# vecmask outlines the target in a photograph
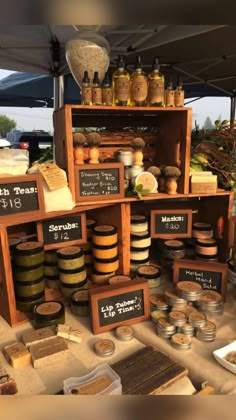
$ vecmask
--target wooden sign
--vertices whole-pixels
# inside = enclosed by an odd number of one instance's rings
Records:
[[[148,282],[143,280],[136,280],[122,285],[107,286],[103,286],[89,290],[93,330],[94,334],[96,334],[110,330],[120,325],[128,325],[147,320],[150,314],[149,291]]]
[[[156,238],[165,238],[166,236],[176,238],[180,237],[183,238],[187,238],[192,236],[192,210],[188,209],[184,209],[182,210],[151,210],[151,237]]]
[[[44,250],[56,249],[61,247],[75,245],[80,244],[86,242],[86,218],[85,213],[78,213],[80,214],[66,216],[50,219],[43,220],[42,222],[37,223],[38,240],[44,243]]]
[[[228,267],[227,264],[220,263],[216,262],[209,262],[180,259],[174,261],[173,272],[173,277],[174,283],[181,281],[192,281],[197,283],[201,285],[204,290],[208,289],[220,293],[225,300],[226,296],[227,282],[227,271]]]
[[[90,164],[82,165],[75,165],[75,192],[76,202],[88,201],[95,200],[115,199],[124,197],[124,167],[122,163],[106,163],[102,164],[98,164],[94,165]]]
[[[9,217],[19,215],[23,216],[27,214],[34,215],[40,215],[44,210],[44,202],[42,186],[42,176],[38,174],[32,175],[12,176],[0,178],[0,220],[1,222],[6,220],[9,221]]]

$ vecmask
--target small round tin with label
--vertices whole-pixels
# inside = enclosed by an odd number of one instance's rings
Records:
[[[212,226],[208,223],[197,222],[192,224],[192,234],[193,238],[200,239],[209,239],[213,238],[213,231]]]
[[[201,327],[205,326],[206,322],[207,322],[207,318],[205,314],[200,312],[192,312],[189,314],[188,321],[193,327]]]
[[[44,291],[36,295],[35,295],[31,297],[20,297],[16,298],[16,307],[19,311],[24,312],[32,312],[36,304],[37,305],[43,303],[45,300],[45,296]]]
[[[116,338],[120,340],[121,341],[130,341],[133,337],[134,339],[134,331],[132,327],[128,326],[120,326],[116,328],[115,332]]]
[[[78,316],[88,316],[89,314],[89,298],[88,289],[82,289],[73,293],[71,297],[71,312],[74,314]]]
[[[118,270],[119,266],[119,258],[117,255],[116,257],[108,259],[102,259],[94,258],[94,266],[95,270],[101,273],[105,273],[114,272]]]
[[[106,284],[110,281],[108,280],[115,275],[115,273],[114,271],[109,273],[102,273],[97,271],[93,269],[91,273],[91,279],[94,283],[99,284]]]
[[[164,339],[169,339],[176,331],[176,327],[170,323],[165,317],[157,319],[157,335]]]
[[[40,265],[32,267],[22,267],[14,266],[13,269],[13,273],[14,281],[26,282],[31,282],[43,277],[44,275],[44,267],[41,263]]]
[[[166,300],[169,306],[174,307],[172,306],[179,307],[183,307],[187,305],[187,300],[180,297],[176,289],[174,288],[169,288],[171,289],[167,289],[164,293]]]
[[[191,337],[194,336],[194,328],[191,324],[187,323],[186,323],[180,327],[179,330],[180,333],[187,335]]]
[[[73,270],[78,269],[84,265],[84,255],[83,250],[79,247],[75,246],[71,246],[69,247],[61,248],[61,249],[57,251],[58,261],[58,267],[63,270]]]
[[[202,287],[200,284],[190,281],[179,281],[176,286],[177,291],[183,299],[185,299],[188,301],[197,301],[200,299],[202,292]]]
[[[14,254],[14,261],[16,265],[24,267],[30,267],[39,265],[43,263],[44,261],[44,255],[43,244],[40,242],[26,242],[20,244],[16,246]]]
[[[181,333],[175,333],[171,338],[171,343],[174,348],[178,350],[189,350],[191,347],[192,342],[191,337]]]
[[[63,303],[58,301],[49,301],[45,302],[35,306],[34,311],[34,321],[35,327],[36,329],[45,327],[53,325],[64,324],[65,320],[65,308]]]
[[[32,297],[41,293],[45,290],[45,284],[44,277],[41,278],[35,281],[29,282],[20,282],[18,281],[14,283],[14,286],[17,298],[18,297]]]
[[[112,285],[118,285],[131,281],[131,278],[129,276],[121,275],[116,275],[118,276],[113,276],[109,278],[109,284]]]
[[[131,226],[130,224],[130,229],[131,233],[142,232],[144,232],[148,230],[148,224],[147,217],[144,215],[132,215],[130,220]]]
[[[115,351],[115,345],[113,341],[108,339],[102,339],[98,341],[97,341],[94,346],[95,353],[100,357],[108,357],[113,355]]]
[[[216,326],[213,322],[209,321],[207,321],[205,325],[201,327],[198,327],[196,332],[196,336],[200,341],[207,342],[211,342],[215,341],[216,335]]]
[[[93,248],[93,255],[95,258],[102,259],[108,259],[116,257],[118,254],[118,243],[115,243],[117,244],[107,246],[95,245],[94,243]]]
[[[116,244],[118,242],[118,238],[117,229],[115,226],[111,225],[98,225],[100,226],[95,226],[93,230],[93,234],[92,238],[93,244],[101,246],[108,246]]]
[[[160,277],[161,275],[160,268],[154,265],[150,264],[151,265],[145,265],[138,267],[136,272],[138,277],[141,277],[147,280],[148,280],[149,288],[154,288],[159,286],[160,284]]]
[[[187,318],[184,312],[173,310],[169,313],[169,319],[170,323],[176,326],[177,327],[183,326],[187,321]]]
[[[169,307],[165,297],[164,294],[152,294],[154,295],[150,295],[149,299],[150,305],[151,303],[151,308],[154,310],[167,311]]]

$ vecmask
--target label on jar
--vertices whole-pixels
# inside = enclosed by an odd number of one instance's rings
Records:
[[[102,91],[102,100],[103,104],[112,104],[113,98],[113,93],[112,88],[104,88]]]
[[[162,102],[164,101],[164,81],[160,79],[161,80],[157,80],[153,79],[154,80],[150,80],[148,86],[148,94],[149,100],[151,103]]]
[[[112,383],[112,382],[109,377],[105,376],[107,375],[103,375],[95,379],[89,381],[84,384],[74,388],[71,390],[71,394],[95,395],[103,391],[109,387]]]
[[[176,90],[174,96],[175,106],[184,106],[184,90]]]
[[[40,305],[36,308],[36,312],[41,315],[51,315],[56,314],[61,310],[62,306],[60,303],[56,302],[46,302]]]
[[[173,90],[166,90],[165,97],[166,95],[166,106],[175,106],[175,91]]]
[[[130,96],[130,80],[129,78],[125,76],[121,76],[115,80],[114,87],[114,91],[115,99],[122,101],[128,101]]]
[[[92,91],[91,87],[82,87],[82,101],[87,103],[91,103],[92,101]]]
[[[100,87],[93,87],[92,92],[92,103],[96,105],[97,104],[101,105],[102,103],[102,91]]]
[[[137,101],[143,101],[146,99],[148,91],[148,86],[146,78],[142,75],[138,76],[135,76],[135,77],[132,82],[131,87],[131,96],[132,100]]]

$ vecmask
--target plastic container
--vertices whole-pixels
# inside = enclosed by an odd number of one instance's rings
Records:
[[[109,284],[112,285],[118,285],[131,281],[131,278],[129,276],[123,275],[116,275],[118,276],[113,276],[110,278],[109,279]]]
[[[88,374],[80,377],[72,377],[67,379],[63,381],[63,390],[65,395],[81,395],[79,394],[95,395],[92,391],[89,394],[88,386],[88,382],[89,382],[104,375],[109,378],[112,383],[107,388],[95,393],[98,395],[122,395],[122,386],[120,377],[117,374],[108,364],[104,363],[98,366]],[[84,388],[80,388],[82,392],[75,388],[83,386],[84,385]],[[88,387],[85,387],[86,383]]]
[[[44,257],[43,244],[39,242],[26,242],[20,244],[16,246],[14,254],[14,261],[16,265],[23,267],[33,267],[42,264],[44,261]]]
[[[48,288],[55,289],[59,289],[60,287],[60,282],[58,276],[51,276],[50,278],[50,276],[45,278],[46,285]]]
[[[108,259],[116,257],[118,254],[118,243],[115,243],[117,244],[107,246],[95,245],[94,243],[93,248],[93,255],[95,258],[102,259]]]
[[[14,285],[15,290],[17,298],[18,297],[30,297],[34,300],[34,296],[44,292],[45,288],[45,282],[43,277],[35,281],[29,282],[15,282]]]
[[[192,236],[197,239],[211,239],[213,236],[213,231],[212,226],[208,223],[197,222],[193,224],[192,229]]]
[[[132,215],[131,218],[130,223],[131,223],[130,227],[131,233],[140,232],[146,232],[148,229],[148,224],[147,217],[144,215]]]
[[[62,248],[61,249],[57,251],[58,261],[58,266],[60,269],[67,270],[74,270],[79,268],[83,266],[84,264],[84,255],[83,251],[80,247],[74,246]]]
[[[59,274],[59,270],[57,265],[54,264],[56,263],[44,263],[44,270],[45,276],[49,277],[52,276],[57,276],[57,278]]]
[[[163,254],[163,258],[166,259],[170,259],[168,260],[175,259],[184,258],[185,254],[184,242],[177,240],[168,240],[164,242]]]
[[[195,243],[195,250],[196,254],[204,256],[212,256],[217,255],[218,251],[218,248],[217,243],[215,239],[197,239]]]
[[[65,323],[65,308],[63,303],[58,301],[49,301],[39,304],[34,307],[34,325],[35,329],[46,327],[54,325],[63,324]]]
[[[47,263],[52,264],[52,263],[56,264],[57,262],[57,250],[47,250],[49,251],[45,251],[44,255],[45,263]]]
[[[61,282],[69,284],[77,283],[86,281],[85,280],[87,275],[85,266],[82,266],[82,267],[72,270],[62,270],[62,268],[59,272],[59,278]]]
[[[42,303],[45,301],[45,297],[44,292],[41,293],[32,297],[20,297],[16,298],[16,307],[19,311],[24,312],[32,312],[36,304],[37,305]]]
[[[35,281],[43,277],[44,273],[44,265],[40,264],[40,265],[32,267],[21,267],[15,266],[13,267],[13,271],[14,281],[26,282],[30,282]]]
[[[70,297],[74,294],[73,293],[81,289],[86,287],[87,283],[87,279],[85,279],[85,281],[78,283],[68,284],[61,282],[60,285],[60,289],[64,297]]]
[[[137,272],[137,277],[141,277],[147,280],[148,280],[149,288],[151,288],[158,287],[160,284],[160,277],[161,275],[160,268],[154,265],[149,264],[151,265],[146,265],[138,267]]]
[[[141,232],[131,233],[131,248],[146,248],[151,246],[151,239],[150,235],[148,231],[144,231],[146,232]]]
[[[111,225],[100,225],[93,228],[93,236],[92,238],[93,244],[103,246],[110,246],[115,244],[118,242],[118,238],[117,229],[115,226]]]
[[[101,273],[105,273],[114,272],[118,270],[119,266],[119,258],[117,255],[116,257],[108,259],[102,259],[94,258],[94,266],[95,270]]]
[[[89,296],[88,289],[82,289],[73,293],[71,297],[71,312],[77,316],[88,316],[89,314]]]
[[[103,285],[108,283],[110,278],[114,276],[115,274],[115,272],[102,273],[95,270],[92,270],[91,275],[91,279],[95,284],[99,284]]]
[[[134,260],[130,260],[130,270],[132,271],[136,271],[138,267],[140,267],[142,265],[148,264],[149,262],[149,258],[146,258],[148,259],[138,261]]]
[[[140,260],[141,261],[149,258],[149,248],[144,248],[146,249],[139,248],[138,251],[134,251],[132,247],[130,254],[130,259],[134,261],[137,261],[138,264]]]

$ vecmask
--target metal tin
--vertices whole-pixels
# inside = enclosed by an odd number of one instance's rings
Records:
[[[63,296],[67,297],[71,297],[74,292],[81,289],[86,287],[87,283],[87,278],[82,282],[70,284],[65,283],[61,282],[60,283],[60,289],[63,295]]]
[[[156,310],[156,309],[152,311],[150,315],[151,316],[151,320],[156,324],[158,320],[158,319],[163,318],[167,318],[168,314],[167,310]]]
[[[157,335],[164,339],[169,339],[176,331],[176,327],[170,323],[167,319],[163,317],[158,319],[156,325],[157,323]]]
[[[130,341],[133,337],[134,339],[134,331],[132,327],[128,326],[120,326],[115,329],[116,338],[119,339],[121,341]]]
[[[178,350],[183,350],[181,351],[189,350],[191,347],[192,341],[190,336],[180,333],[175,333],[171,338],[171,343],[174,348]]]
[[[191,324],[187,323],[183,324],[185,325],[180,326],[179,331],[179,332],[191,337],[194,336],[194,328]]]
[[[200,284],[194,282],[188,281],[181,281],[177,283],[176,288],[180,296],[188,301],[196,301],[200,299],[202,292],[202,288]]]
[[[207,321],[205,325],[202,327],[197,328],[196,335],[197,338],[201,341],[207,342],[211,342],[215,340],[216,336],[216,326],[213,322],[209,321]]]
[[[182,326],[187,322],[187,319],[185,313],[180,311],[171,311],[169,314],[169,322],[175,326],[177,327]]]
[[[100,357],[108,357],[114,354],[115,350],[115,345],[113,341],[108,339],[102,339],[98,341],[97,341],[94,346],[95,353]]]
[[[176,306],[174,307],[180,306],[182,307],[187,305],[187,300],[179,296],[177,290],[174,288],[169,288],[171,289],[167,289],[164,293],[166,300],[169,306]]]
[[[198,328],[196,327],[201,327],[205,326],[206,322],[207,322],[207,318],[205,314],[201,312],[194,312],[194,311],[189,314],[188,321],[193,327]]]
[[[151,306],[154,310],[165,311],[167,311],[169,307],[164,294],[152,294],[154,295],[150,295],[149,299]]]

